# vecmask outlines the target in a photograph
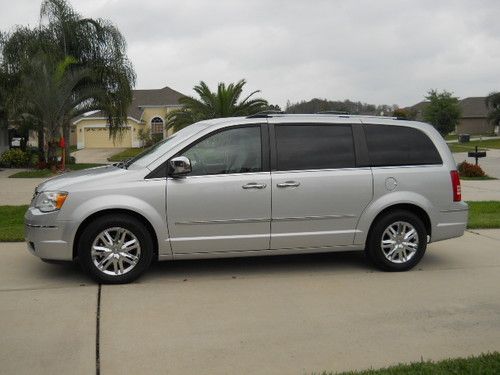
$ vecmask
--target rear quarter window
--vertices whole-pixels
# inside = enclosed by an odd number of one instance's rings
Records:
[[[364,127],[368,151],[372,166],[388,166],[411,165],[442,164],[442,160],[435,146],[429,137],[424,133],[417,129],[403,126],[381,125],[365,125]]]

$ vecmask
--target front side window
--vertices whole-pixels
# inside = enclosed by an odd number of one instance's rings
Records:
[[[258,126],[246,127],[234,128],[222,131],[208,137],[197,143],[181,154],[190,159],[193,171],[189,174],[194,176],[205,175],[257,172],[262,171],[261,133],[259,125]]]
[[[441,158],[433,143],[426,134],[417,129],[408,127],[387,125],[366,125],[365,130],[367,146],[372,166],[388,166],[411,165],[438,164],[442,164]]]
[[[277,159],[277,170],[284,170],[330,169],[355,167],[355,155],[351,125],[345,125],[316,124],[304,125],[293,125],[278,125],[275,127],[276,137]]]

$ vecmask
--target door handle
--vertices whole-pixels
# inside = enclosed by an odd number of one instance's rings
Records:
[[[279,183],[278,182],[277,187],[281,188],[292,187],[296,187],[300,186],[300,182],[294,181],[285,181],[287,182]]]
[[[253,183],[249,183],[247,184],[242,186],[243,189],[262,189],[266,188],[267,185],[265,184]]]

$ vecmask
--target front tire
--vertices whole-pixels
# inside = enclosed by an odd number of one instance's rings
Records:
[[[426,251],[427,239],[427,232],[425,226],[420,218],[411,212],[403,210],[396,210],[388,213],[380,218],[374,223],[367,241],[366,250],[366,254],[369,260],[378,268],[385,271],[404,271],[409,270],[419,263]]]
[[[83,231],[78,244],[78,252],[80,264],[84,270],[100,283],[111,284],[127,283],[136,279],[148,269],[153,257],[153,243],[146,227],[138,220],[128,215],[119,214],[115,215],[105,215],[91,222]]]

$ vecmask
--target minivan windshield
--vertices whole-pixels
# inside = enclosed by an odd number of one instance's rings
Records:
[[[197,123],[186,127],[171,135],[167,138],[157,143],[139,154],[133,158],[119,164],[116,166],[128,168],[132,166],[136,168],[143,168],[150,164],[168,152],[171,148],[205,128],[208,124]]]

